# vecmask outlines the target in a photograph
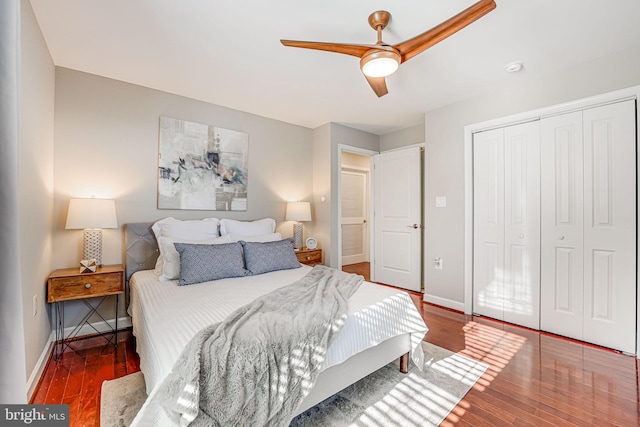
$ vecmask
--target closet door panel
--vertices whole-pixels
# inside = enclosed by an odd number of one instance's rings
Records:
[[[505,196],[505,240],[504,283],[504,320],[510,322],[535,329],[539,329],[540,249],[540,146],[539,121],[511,126],[504,129],[505,176],[504,180]]]
[[[582,339],[583,297],[583,153],[582,112],[578,112],[541,119],[541,292],[540,329],[576,339]]]
[[[473,309],[475,313],[499,319],[503,319],[504,309],[504,283],[503,279],[504,267],[504,141],[502,129],[474,134],[474,249],[473,292],[474,302]]]
[[[636,146],[635,100],[584,110],[585,190],[585,220],[584,235],[585,257],[584,340],[631,353],[635,353],[636,271]]]

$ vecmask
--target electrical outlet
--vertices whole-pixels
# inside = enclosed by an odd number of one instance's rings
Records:
[[[34,318],[37,314],[38,310],[38,298],[37,294],[33,296],[32,301],[32,314]]]
[[[435,269],[442,270],[443,268],[443,262],[442,258],[438,257],[435,257],[433,261],[434,267]]]

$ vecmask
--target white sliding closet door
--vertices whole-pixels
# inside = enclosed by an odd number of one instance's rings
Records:
[[[539,328],[540,247],[540,169],[539,122],[532,122],[480,133],[474,135],[474,312],[532,328]]]
[[[504,321],[536,329],[539,328],[540,273],[540,148],[539,121],[504,128],[505,140],[505,232]]]
[[[636,148],[635,100],[618,103],[541,120],[542,189],[541,329],[551,332],[635,354],[636,294]]]
[[[583,157],[582,112],[575,112],[541,120],[541,168],[542,197],[541,202],[541,312],[540,329],[576,339],[582,339],[584,265],[583,260]]]
[[[585,281],[584,340],[631,353],[635,353],[636,270],[636,146],[635,101],[627,101],[584,111],[585,207],[584,235],[585,261]]]
[[[505,233],[504,224],[504,133],[502,128],[479,133],[473,135],[474,161],[474,257],[473,279],[474,312],[483,315],[503,320],[504,314],[504,237]]]

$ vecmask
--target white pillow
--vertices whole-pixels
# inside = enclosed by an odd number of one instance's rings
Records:
[[[230,243],[230,239],[229,236],[224,236],[213,239],[205,240],[197,240],[172,237],[161,236],[158,241],[159,248],[163,262],[162,269],[162,273],[158,279],[162,281],[166,281],[178,279],[180,275],[180,256],[175,248],[174,243],[185,243],[208,244],[213,244]]]
[[[231,242],[245,241],[248,242],[268,242],[279,241],[283,239],[280,233],[273,233],[261,235],[253,236],[245,236],[233,233],[229,233],[224,236],[229,236]]]
[[[169,217],[158,221],[151,227],[158,240],[161,237],[173,237],[194,240],[206,240],[215,238],[220,236],[219,229],[219,220],[216,218],[205,218],[201,220],[179,220]]]
[[[156,264],[154,269],[154,273],[159,276],[160,276],[163,274],[163,270],[164,264],[163,258],[161,254],[159,254],[158,259],[157,257]]]
[[[158,239],[159,239],[161,235],[161,230],[163,225],[166,224],[170,224],[178,221],[180,220],[177,220],[172,217],[168,217],[157,221],[153,224],[151,228],[157,240]]]
[[[274,233],[276,224],[275,220],[271,218],[265,218],[260,220],[250,221],[240,221],[228,219],[220,219],[220,235],[231,234],[231,233],[243,236],[259,236]]]

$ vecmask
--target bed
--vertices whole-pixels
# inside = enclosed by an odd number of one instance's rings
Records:
[[[125,225],[126,255],[126,275],[128,282],[130,300],[128,310],[132,318],[133,332],[136,337],[141,370],[144,375],[149,398],[134,421],[133,425],[171,425],[161,409],[152,403],[152,399],[163,379],[167,376],[182,350],[196,333],[207,325],[221,321],[232,312],[252,300],[297,280],[310,271],[311,267],[301,265],[297,268],[274,271],[247,277],[228,278],[178,287],[175,280],[160,281],[156,266],[159,251],[156,238],[151,230],[151,222]],[[349,300],[348,315],[344,326],[327,352],[321,372],[311,390],[299,405],[295,413],[300,413],[394,360],[403,357],[405,365],[410,357],[418,366],[422,366],[422,348],[420,344],[428,329],[407,293],[391,288],[364,282]]]

